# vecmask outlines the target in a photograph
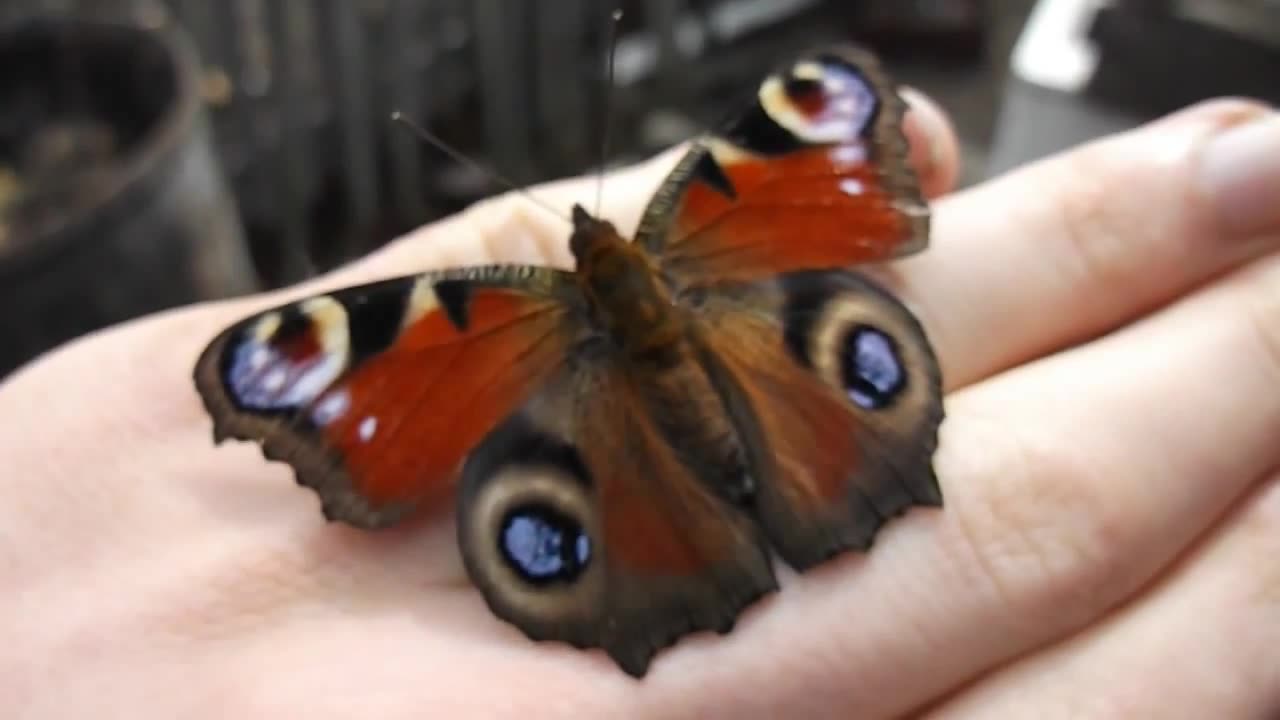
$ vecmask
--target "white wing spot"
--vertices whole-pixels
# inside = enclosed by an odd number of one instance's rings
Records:
[[[833,162],[840,166],[852,166],[864,164],[866,160],[866,153],[864,148],[860,145],[849,144],[839,146],[831,151],[830,156]]]
[[[358,427],[358,434],[361,441],[366,442],[370,441],[376,432],[378,424],[376,416],[368,416],[361,421]]]
[[[864,186],[859,180],[852,178],[846,178],[840,181],[839,186],[840,190],[846,194],[852,196],[860,195],[865,190]]]
[[[262,369],[272,358],[272,352],[265,347],[259,346],[253,350],[248,359],[249,370],[254,371]]]
[[[275,367],[262,378],[262,386],[263,390],[273,393],[282,389],[287,381],[287,371],[281,367]]]
[[[348,410],[350,403],[349,394],[345,389],[326,396],[318,403],[312,413],[313,420],[319,425],[324,426],[340,418]]]

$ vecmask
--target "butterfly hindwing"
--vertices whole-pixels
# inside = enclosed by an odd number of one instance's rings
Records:
[[[907,143],[901,127],[904,104],[871,55],[841,46],[805,54],[769,75],[750,102],[718,130],[698,139],[658,190],[641,220],[636,241],[660,259],[663,269],[684,285],[760,279],[782,272],[883,261],[922,250],[928,242],[929,216],[914,173],[907,161]]]
[[[764,537],[739,501],[746,478],[741,453],[710,382],[693,360],[662,370],[636,370],[608,358],[584,358],[485,440],[465,466],[459,512],[459,540],[469,573],[496,614],[521,628],[530,638],[603,648],[628,674],[644,676],[654,653],[689,633],[707,629],[727,633],[744,607],[777,587]]]
[[[759,480],[753,507],[771,543],[791,566],[804,570],[844,550],[867,550],[882,524],[913,506],[940,506],[943,498],[931,464],[943,413],[940,371],[921,326],[899,301],[866,280],[846,271],[801,271],[751,285],[721,288],[707,296],[703,310],[705,360],[750,452],[752,468]]]
[[[299,482],[319,493],[326,517],[362,527],[390,526],[424,502],[448,496],[464,456],[561,364],[571,342],[580,302],[570,275],[551,269],[511,266],[491,266],[421,274],[340,290],[257,314],[226,330],[204,351],[194,371],[197,388],[214,421],[215,437],[260,440],[267,458],[285,461],[294,468]]]

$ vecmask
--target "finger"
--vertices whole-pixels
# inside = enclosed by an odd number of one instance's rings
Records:
[[[1276,476],[1225,524],[1225,528],[1146,599],[1063,644],[1019,662],[963,693],[928,717],[942,719],[1009,717],[1063,718],[1087,716],[1098,718],[1275,718],[1280,711],[1280,549],[1280,476]]]
[[[887,279],[912,300],[938,350],[948,387],[961,387],[1004,369],[1113,329],[1225,271],[1280,245],[1280,116],[1245,101],[1221,101],[1204,104],[1148,126],[1070,151],[937,202],[931,249],[895,265]]]
[[[895,717],[1037,647],[1057,641],[1115,607],[1152,578],[1280,458],[1280,256],[1272,256],[1108,338],[1025,366],[951,396],[936,464],[947,504],[939,513],[914,512],[885,529],[868,556],[844,558],[793,583],[742,622],[733,637],[679,651],[655,666],[654,682],[680,697],[732,698],[741,686],[761,689],[731,709],[747,716],[797,701],[796,716],[821,715],[820,708],[845,708],[863,718]]]
[[[909,149],[909,162],[918,175],[922,191],[926,198],[933,199],[952,191],[961,171],[959,143],[953,126],[945,112],[926,95],[912,88],[903,88],[901,94],[909,108],[904,120],[904,131],[908,139]]]

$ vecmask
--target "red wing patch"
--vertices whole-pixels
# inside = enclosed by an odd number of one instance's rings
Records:
[[[827,148],[812,148],[773,158],[742,156],[721,168],[737,196],[732,199],[708,184],[691,182],[676,214],[671,242],[664,256],[664,266],[686,278],[706,277],[719,282],[745,281],[798,269],[848,266],[891,259],[915,238],[917,215],[885,189],[876,169],[863,160],[863,151],[857,144]]]
[[[557,271],[527,268],[490,273],[429,274],[349,289],[260,314],[237,325],[215,340],[197,365],[196,382],[220,437],[261,440],[266,456],[292,464],[300,482],[318,491],[327,517],[360,526],[387,526],[421,504],[431,504],[451,493],[460,463],[485,434],[516,409],[564,360],[572,333],[565,301],[537,278],[559,277]]]
[[[662,267],[688,286],[759,280],[794,270],[842,268],[886,260],[922,250],[928,243],[929,213],[908,160],[906,139],[901,127],[904,104],[873,58],[847,48],[815,52],[790,63],[764,80],[753,101],[716,132],[700,140],[673,171],[647,207],[636,240],[660,260]]]

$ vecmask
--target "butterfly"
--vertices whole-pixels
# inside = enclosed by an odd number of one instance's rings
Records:
[[[932,466],[943,415],[940,369],[922,326],[902,302],[852,268],[917,253],[928,246],[930,212],[907,160],[902,101],[874,57],[859,49],[837,45],[800,54],[774,70],[729,120],[697,138],[649,201],[633,239],[575,205],[569,242],[574,270],[506,264],[450,268],[339,290],[252,315],[221,333],[199,357],[194,382],[213,423],[215,440],[258,440],[266,458],[292,465],[298,482],[318,494],[325,519],[371,530],[393,526],[414,514],[455,501],[458,543],[467,573],[493,613],[534,639],[602,649],[625,673],[643,678],[657,652],[698,631],[729,632],[744,609],[778,588],[774,557],[802,572],[846,551],[867,551],[881,526],[915,506],[942,506],[942,492]]]

